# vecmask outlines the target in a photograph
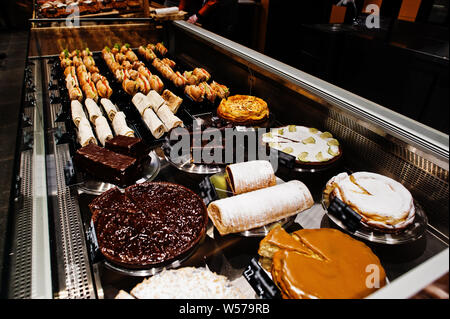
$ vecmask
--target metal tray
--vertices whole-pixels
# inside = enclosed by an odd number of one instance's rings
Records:
[[[78,185],[78,191],[81,193],[85,193],[95,195],[99,195],[108,190],[117,186],[111,183],[104,182],[97,179],[89,178],[87,177],[82,184]],[[158,174],[160,170],[160,161],[155,151],[150,151],[149,155],[151,159],[150,163],[146,166],[143,172],[143,176],[136,181],[137,184],[145,182],[154,180]]]
[[[328,205],[324,195],[322,191],[322,205],[327,215],[332,222],[348,233],[364,240],[380,244],[392,245],[396,245],[408,243],[418,240],[424,235],[427,229],[428,221],[426,214],[420,205],[416,202],[414,202],[415,208],[415,215],[414,222],[401,231],[395,232],[386,232],[378,231],[365,225],[354,231],[350,229],[339,219],[327,211]]]

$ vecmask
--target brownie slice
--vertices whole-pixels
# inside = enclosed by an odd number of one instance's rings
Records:
[[[111,139],[106,141],[105,146],[108,149],[115,152],[137,159],[138,161],[142,161],[144,159],[148,156],[150,151],[150,147],[139,138],[120,135],[117,135]]]
[[[73,159],[76,166],[80,169],[101,180],[115,184],[119,186],[124,187],[133,184],[137,179],[140,172],[140,168],[135,158],[120,154],[91,143],[77,150],[77,151]]]

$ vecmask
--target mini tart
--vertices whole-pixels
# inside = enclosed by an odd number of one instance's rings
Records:
[[[269,109],[267,103],[260,98],[254,96],[242,95],[235,95],[222,100],[217,109],[218,116],[237,124],[248,125],[260,123],[268,119],[269,115]]]
[[[338,198],[359,214],[362,218],[362,222],[366,227],[388,232],[399,231],[405,228],[414,221],[415,213],[415,207],[412,195],[403,185],[392,179],[382,175],[368,172],[359,172],[349,175],[346,173],[340,173],[329,180],[324,191],[324,199],[328,205],[334,197]]]
[[[292,125],[276,128],[272,128],[270,132],[263,134],[262,141],[267,144],[272,148],[290,155],[295,156],[297,164],[309,165],[320,164],[328,164],[341,157],[342,153],[339,141],[333,137],[331,133],[327,132],[322,132],[314,128]]]

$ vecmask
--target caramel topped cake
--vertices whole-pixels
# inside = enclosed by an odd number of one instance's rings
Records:
[[[206,208],[202,200],[195,193],[184,187],[176,184],[157,182],[149,182],[131,186],[126,189],[124,194],[119,194],[115,191],[106,192],[91,203],[90,208],[95,217],[94,222],[98,243],[101,251],[108,260],[128,268],[143,268],[167,262],[185,254],[198,243],[205,233],[207,219]]]
[[[366,245],[335,229],[303,229],[289,235],[280,227],[271,231],[262,242],[260,248],[260,254],[268,251],[265,248],[269,242],[277,248],[271,251],[272,258],[271,273],[274,281],[280,289],[284,298],[297,299],[351,299],[364,298],[380,287],[384,286],[386,279],[385,272],[378,258]],[[378,285],[368,277],[378,270]]]
[[[222,100],[217,110],[218,116],[222,118],[233,122],[233,123],[249,125],[258,123],[266,120],[269,116],[269,110],[266,102],[260,98],[254,96],[242,95],[235,95]]]

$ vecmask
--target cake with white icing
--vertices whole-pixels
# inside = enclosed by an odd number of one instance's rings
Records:
[[[273,128],[267,133],[263,135],[262,141],[267,144],[272,148],[295,157],[297,163],[302,164],[326,164],[336,159],[341,156],[342,152],[339,141],[333,137],[331,133],[327,132],[322,132],[317,129],[303,126],[289,125],[283,127]]]
[[[324,193],[330,202],[335,196],[350,207],[362,217],[362,222],[367,226],[382,230],[398,230],[403,229],[409,225],[414,221],[415,213],[415,208],[412,195],[403,185],[392,179],[379,174],[367,172],[359,172],[349,175],[346,173],[341,173],[329,180],[327,184]]]

